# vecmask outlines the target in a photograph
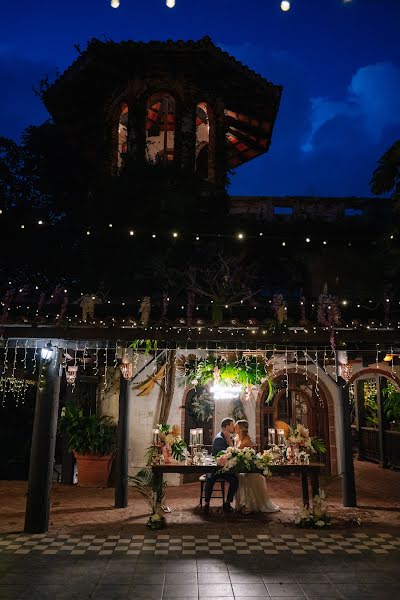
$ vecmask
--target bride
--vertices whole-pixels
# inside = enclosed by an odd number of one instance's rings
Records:
[[[279,507],[272,502],[269,497],[267,488],[266,479],[264,475],[257,473],[249,473],[247,474],[239,474],[239,487],[236,496],[236,509],[246,513],[255,512],[262,512],[266,513],[280,511]],[[248,433],[248,422],[245,420],[240,420],[235,423],[236,442],[235,444],[236,448],[241,449],[252,446],[251,438]]]

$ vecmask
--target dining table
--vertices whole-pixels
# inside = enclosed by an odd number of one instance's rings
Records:
[[[284,476],[291,473],[296,473],[300,475],[301,483],[302,500],[304,505],[309,506],[310,498],[309,489],[310,484],[312,496],[318,495],[319,489],[319,477],[321,469],[325,467],[324,463],[314,462],[308,464],[299,463],[291,464],[287,463],[273,464],[268,464],[268,469],[274,474]],[[195,473],[200,475],[210,473],[216,473],[221,470],[221,467],[215,464],[186,464],[183,462],[176,461],[166,464],[156,464],[152,465],[152,469],[154,476],[155,489],[161,490],[164,475],[171,473],[185,474],[190,473]]]

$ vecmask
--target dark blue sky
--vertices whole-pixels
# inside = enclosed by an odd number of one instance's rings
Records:
[[[116,40],[195,39],[208,35],[221,47],[273,82],[284,86],[283,98],[269,153],[239,168],[232,181],[231,193],[247,195],[321,195],[325,196],[370,195],[368,183],[377,159],[387,147],[400,137],[400,44],[399,40],[400,0],[292,0],[292,9],[284,14],[279,8],[280,0],[177,0],[175,9],[166,9],[164,0],[122,0],[119,10],[112,9],[108,0],[20,0],[2,5],[0,25],[0,134],[17,138],[26,125],[41,123],[48,116],[31,89],[47,73],[54,75],[56,69],[63,70],[76,58],[75,43],[84,48],[89,38],[96,37]]]

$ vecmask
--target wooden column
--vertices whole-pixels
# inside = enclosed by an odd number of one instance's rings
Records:
[[[341,437],[340,443],[341,449],[341,463],[342,485],[342,502],[345,507],[356,507],[356,495],[354,469],[352,450],[351,425],[351,415],[349,397],[349,384],[339,375],[337,384],[339,395],[339,418],[341,422],[341,429],[340,427]]]
[[[118,437],[118,443],[116,461],[115,505],[116,508],[124,508],[128,506],[128,469],[129,447],[129,431],[130,415],[129,392],[129,382],[121,375],[120,381],[119,404]]]
[[[60,382],[60,369],[61,349],[54,348],[51,359],[46,361],[41,358],[36,401],[30,459],[29,477],[24,531],[30,533],[43,533],[48,530],[51,488],[52,482],[58,413]]]
[[[386,378],[381,377],[377,377],[376,383],[377,387],[377,405],[378,427],[379,455],[379,466],[383,468],[387,467],[387,464],[385,448],[385,441],[384,432],[386,428],[386,417],[383,408],[383,398],[382,391],[387,384]]]

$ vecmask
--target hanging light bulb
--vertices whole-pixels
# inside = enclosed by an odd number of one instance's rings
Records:
[[[286,12],[291,9],[290,1],[286,0],[283,0],[280,5],[281,10],[285,12]]]
[[[114,8],[118,8],[120,5],[120,0],[111,0],[111,7]]]
[[[174,8],[175,6],[175,2],[176,4],[175,0],[166,0],[166,6],[169,8]]]

